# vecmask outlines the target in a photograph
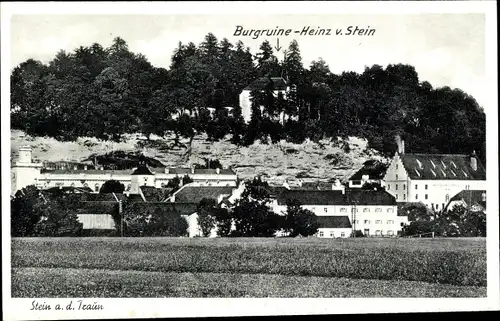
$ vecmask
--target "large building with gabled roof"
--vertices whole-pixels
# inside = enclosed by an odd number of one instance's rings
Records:
[[[205,186],[237,186],[238,179],[236,174],[231,168],[212,168],[208,169],[196,168],[177,168],[163,167],[155,168],[141,165],[134,169],[124,170],[110,170],[102,168],[94,169],[80,168],[76,166],[57,169],[46,168],[43,163],[33,161],[31,146],[23,146],[20,150],[19,160],[12,167],[11,172],[13,183],[12,194],[29,185],[34,185],[41,189],[46,189],[55,187],[62,188],[83,188],[98,192],[106,181],[115,180],[124,184],[126,192],[139,193],[139,186],[152,186],[158,188],[165,188],[171,180],[177,178],[182,181],[183,177],[187,175],[196,185]]]
[[[397,202],[421,202],[434,211],[442,211],[453,196],[463,190],[486,190],[486,170],[474,152],[469,155],[457,154],[442,154],[404,153],[404,147],[398,150],[391,162],[384,177],[385,186],[387,191],[395,197]]]

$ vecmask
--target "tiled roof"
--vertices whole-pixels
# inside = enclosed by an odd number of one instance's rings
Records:
[[[180,176],[188,175],[192,174],[192,169],[190,168],[168,168],[168,173],[171,174],[176,174]],[[194,170],[194,174],[217,174],[217,170],[214,168],[207,169],[203,168],[195,168]],[[235,175],[235,173],[232,169],[224,168],[226,169],[221,169],[219,170],[219,174],[224,175]],[[151,168],[152,171],[156,173],[165,173],[165,168]]]
[[[80,173],[87,174],[105,174],[126,175],[130,175],[132,171],[130,169],[126,170],[109,170],[105,169],[101,170],[91,169],[86,170],[82,169],[56,169],[52,170],[48,169],[43,169],[42,168],[41,173],[54,174],[82,174]]]
[[[138,203],[134,204],[136,210],[140,210],[141,208],[146,209],[151,209],[157,213],[168,214],[189,215],[195,213],[197,209],[197,203],[180,203],[174,202],[176,203],[164,202],[148,202],[146,203]]]
[[[485,197],[483,200],[483,195],[486,196],[486,191],[484,190],[463,190],[457,194],[450,199],[450,202],[455,201],[463,201],[469,206],[473,206],[471,205],[477,204],[486,209],[486,201]]]
[[[348,216],[317,216],[317,221],[320,229],[321,228],[352,228],[352,226]]]
[[[107,201],[118,202],[113,194],[114,193],[90,193],[88,194],[82,194],[81,199],[81,201],[90,201],[94,202],[101,201]],[[116,194],[119,195],[123,195],[121,194]]]
[[[141,195],[137,194],[131,194],[128,196],[128,200],[132,202],[144,202],[143,197],[142,199]]]
[[[118,203],[114,202],[105,201],[95,202],[87,202],[83,201],[78,204],[76,211],[79,214],[111,214],[118,209]]]
[[[156,188],[152,186],[141,186],[140,188],[147,202],[161,202],[168,198],[171,194],[173,188]]]
[[[153,175],[153,174],[149,169],[147,166],[141,165],[136,168],[131,175]]]
[[[93,191],[91,188],[87,187],[78,187],[64,186],[60,186],[58,187],[52,187],[45,190],[49,192],[59,190],[61,190],[64,192],[86,193],[92,193]]]
[[[175,194],[175,203],[194,203],[198,204],[203,198],[207,198],[211,199],[218,200],[219,196],[222,195],[227,196],[232,194],[234,187],[205,186],[194,186],[186,185]]]
[[[364,166],[349,178],[349,180],[362,180],[363,175],[369,175],[367,176],[371,179],[383,179],[384,176],[388,167],[388,165],[378,162],[366,162]]]
[[[274,90],[286,90],[287,84],[285,80],[281,77],[262,77],[253,81],[251,84],[244,88],[244,90],[264,90],[269,83],[269,81],[272,81],[273,83]]]
[[[471,157],[466,155],[436,154],[402,154],[400,157],[408,174],[411,179],[432,180],[486,180],[486,172],[484,167],[480,162],[480,161],[476,156],[477,164],[477,170],[473,170],[471,166]]]
[[[345,194],[338,190],[319,191],[309,190],[291,190],[283,192],[278,198],[278,204],[285,205],[287,200],[296,199],[304,205],[350,205],[354,204],[359,205],[395,205],[397,204],[394,197],[385,191],[366,190],[356,189],[346,189]]]

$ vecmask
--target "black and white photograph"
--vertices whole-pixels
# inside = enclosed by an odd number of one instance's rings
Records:
[[[316,314],[359,313],[498,309],[498,104],[495,2],[480,1],[418,3],[370,2],[304,2],[288,3],[191,2],[137,3],[28,3],[2,4],[2,189],[3,286],[2,301],[11,305],[7,320],[125,317]],[[300,311],[301,299],[312,299],[304,309]]]

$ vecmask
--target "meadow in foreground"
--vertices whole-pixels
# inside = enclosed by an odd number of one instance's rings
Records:
[[[45,296],[50,297],[132,297],[161,297],[165,296],[204,297],[368,297],[372,296],[385,297],[467,297],[484,296],[486,292],[486,258],[485,239],[350,239],[344,240],[292,239],[245,239],[111,238],[37,238],[37,239],[12,239],[12,295],[19,297]]]

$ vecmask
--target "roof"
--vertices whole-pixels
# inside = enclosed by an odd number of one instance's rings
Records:
[[[348,216],[317,216],[318,227],[321,228],[352,228],[352,226]]]
[[[386,164],[376,161],[373,162],[367,161],[364,166],[349,178],[349,180],[362,180],[363,175],[368,175],[369,179],[383,179],[384,176],[388,167]]]
[[[135,169],[131,175],[153,175],[153,174],[149,169],[148,167],[144,165],[140,165]]]
[[[65,186],[61,186],[57,187],[52,187],[45,190],[50,192],[52,191],[61,190],[64,192],[70,192],[86,194],[87,193],[93,193],[93,191],[91,188],[87,187],[80,187]]]
[[[332,183],[322,182],[304,182],[303,181],[302,186],[296,187],[291,187],[291,189],[308,190],[332,190]]]
[[[120,170],[102,169],[104,170],[90,169],[85,170],[83,169],[49,169],[45,168],[40,172],[51,174],[97,174],[95,175],[102,174],[129,175],[145,175],[143,174],[133,174],[132,169]],[[168,168],[168,174],[176,174],[180,176],[188,175],[192,174],[192,168]],[[196,174],[217,174],[217,170],[215,168],[207,169],[200,168],[196,168],[194,172]],[[151,167],[148,169],[151,173],[146,175],[154,175],[153,173],[165,173],[166,167]],[[220,169],[219,172],[220,175],[237,175],[232,169],[225,168],[227,169]]]
[[[140,188],[144,196],[148,202],[160,202],[164,201],[170,196],[172,191],[173,191],[173,188],[156,188],[152,186],[140,186]]]
[[[479,205],[485,209],[486,209],[486,191],[484,190],[463,190],[457,194],[450,199],[450,202],[455,201],[464,201],[464,203],[471,206],[476,204]],[[484,194],[484,199],[483,197]]]
[[[169,174],[173,174],[182,175],[182,176],[192,174],[192,169],[190,168],[168,168],[165,167],[161,168],[152,168],[152,170],[156,173],[165,173],[166,168],[167,169]],[[213,168],[208,169],[204,168],[195,168],[194,170],[194,174],[217,174],[217,169]],[[235,175],[235,172],[231,169],[227,168],[225,169],[219,169],[219,174],[224,175]]]
[[[175,203],[194,203],[198,204],[203,198],[207,198],[211,199],[218,200],[219,196],[224,195],[224,196],[231,195],[235,187],[206,186],[196,186],[186,185],[178,191],[175,195]]]
[[[197,204],[195,203],[160,202],[146,202],[148,203],[142,202],[144,203],[134,203],[134,209],[137,210],[145,209],[149,209],[153,212],[158,213],[165,215],[174,215],[172,214],[181,215],[191,215],[197,211]]]
[[[271,198],[276,198],[282,193],[288,190],[286,187],[282,186],[269,186],[269,187],[265,189],[268,191],[270,199]]]
[[[289,190],[282,193],[278,198],[278,204],[285,205],[287,200],[297,199],[302,205],[385,205],[397,205],[395,198],[386,191],[376,190],[346,189],[344,195],[341,190],[330,190],[326,191],[316,190]]]
[[[254,81],[242,90],[264,90],[269,83],[270,79],[273,83],[274,90],[286,90],[287,84],[285,80],[281,77],[260,77]]]
[[[477,164],[477,170],[473,170],[471,166],[471,157],[467,155],[437,154],[402,154],[400,157],[408,174],[411,179],[420,180],[486,180],[486,172],[484,167],[476,156]]]
[[[144,201],[141,195],[137,194],[131,194],[128,196],[128,200],[132,202],[144,202]]]

